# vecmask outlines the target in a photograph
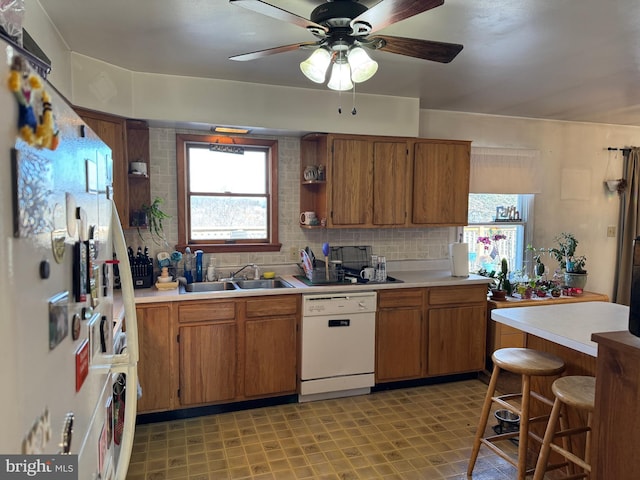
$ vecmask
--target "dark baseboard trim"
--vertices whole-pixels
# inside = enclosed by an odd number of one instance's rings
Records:
[[[372,392],[376,392],[390,390],[423,386],[432,385],[479,378],[478,372],[460,374],[425,378],[410,380],[385,383],[379,384],[373,387],[372,388]]]
[[[163,412],[138,414],[136,420],[137,425],[192,418],[197,417],[244,410],[286,404],[298,402],[298,394],[294,395],[290,395],[238,402],[189,408]]]

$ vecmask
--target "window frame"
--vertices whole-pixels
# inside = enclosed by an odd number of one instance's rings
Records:
[[[192,249],[198,249],[208,253],[249,252],[273,252],[280,251],[281,247],[278,236],[278,140],[212,135],[176,134],[176,147],[178,226],[178,243],[175,249],[182,250],[188,246]],[[189,177],[187,147],[191,143],[214,144],[233,144],[238,146],[267,148],[267,242],[256,242],[251,239],[229,239],[217,241],[207,240],[198,241],[190,239],[190,226]]]
[[[521,269],[531,275],[533,268],[531,260],[531,255],[528,255],[527,246],[533,243],[534,220],[534,206],[535,194],[517,194],[519,199],[517,206],[516,206],[521,215],[521,219],[508,222],[470,222],[465,226],[459,228],[458,237],[464,234],[465,227],[482,226],[493,227],[497,229],[509,226],[522,226],[523,228],[520,240],[522,241],[522,249],[516,251],[516,265],[509,265],[510,271],[516,271]],[[495,195],[492,192],[484,195]],[[474,192],[475,195],[483,194]],[[473,248],[470,244],[469,249]]]

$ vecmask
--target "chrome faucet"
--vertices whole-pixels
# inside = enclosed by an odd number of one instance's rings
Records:
[[[233,279],[241,272],[247,268],[251,266],[254,270],[254,279],[258,279],[260,278],[259,267],[254,263],[252,264],[248,264],[243,267],[239,270],[235,272],[231,272],[230,274],[230,278]]]

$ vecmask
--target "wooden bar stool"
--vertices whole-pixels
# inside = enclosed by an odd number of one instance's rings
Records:
[[[535,470],[534,480],[543,480],[546,471],[566,464],[547,466],[550,450],[555,451],[572,463],[580,467],[583,471],[579,473],[569,472],[565,479],[576,479],[589,477],[591,470],[590,463],[591,423],[595,400],[595,378],[590,376],[568,376],[557,379],[552,386],[552,390],[556,398],[550,416]],[[566,418],[566,406],[572,407],[587,413],[587,426],[569,428]],[[572,452],[571,443],[571,436],[586,433],[586,439],[584,460]],[[554,438],[562,438],[562,447],[553,443]],[[560,430],[556,431],[557,420],[560,420]]]
[[[467,475],[471,477],[480,448],[483,444],[510,463],[518,469],[518,480],[524,480],[526,475],[533,473],[533,469],[527,470],[526,463],[528,440],[530,435],[542,442],[542,439],[529,432],[529,423],[547,420],[547,416],[530,418],[530,401],[532,397],[550,406],[554,405],[552,401],[530,389],[530,380],[532,376],[553,376],[558,375],[564,371],[566,365],[562,359],[549,353],[525,348],[504,348],[495,351],[492,356],[494,366],[483,406],[470,460],[468,467]],[[504,433],[483,437],[487,424],[493,402],[521,417],[519,431]],[[522,391],[518,393],[494,396],[498,378],[501,370],[521,375],[522,381]],[[518,455],[517,462],[494,442],[518,437]],[[518,399],[522,400],[519,407],[512,402]]]

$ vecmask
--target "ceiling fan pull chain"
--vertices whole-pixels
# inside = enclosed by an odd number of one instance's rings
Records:
[[[352,101],[353,107],[351,113],[351,114],[355,116],[357,113],[357,111],[355,105],[355,94],[356,84],[354,81],[353,86],[353,92]]]
[[[339,101],[338,112],[340,114],[342,114],[341,101],[341,92],[339,89],[338,93],[339,97]]]

